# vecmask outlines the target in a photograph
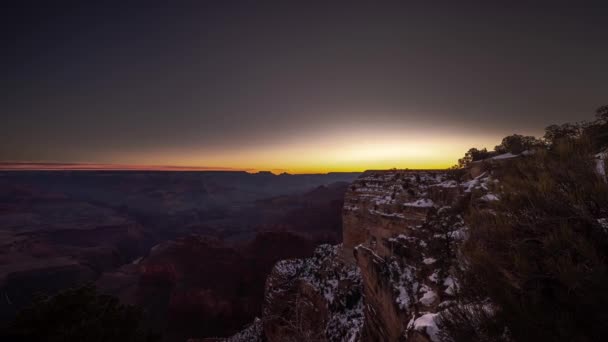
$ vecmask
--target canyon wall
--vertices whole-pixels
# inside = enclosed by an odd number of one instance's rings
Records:
[[[412,340],[425,341],[436,337],[434,317],[442,304],[452,299],[454,282],[452,274],[456,261],[457,244],[465,233],[464,222],[459,214],[468,189],[463,187],[457,174],[446,171],[368,171],[353,183],[345,198],[343,235],[344,241],[341,255],[346,262],[355,262],[361,274],[363,293],[365,299],[364,312],[365,318],[361,333],[361,341],[389,341]]]
[[[343,211],[343,244],[336,246],[320,246],[312,259],[280,261],[267,279],[263,317],[246,330],[249,341],[438,341],[437,315],[452,304],[458,289],[457,277],[459,248],[468,233],[463,217],[466,206],[481,206],[498,198],[490,192],[495,181],[482,169],[466,170],[419,171],[403,170],[367,171],[351,184],[345,196]],[[236,335],[228,341],[242,341]]]

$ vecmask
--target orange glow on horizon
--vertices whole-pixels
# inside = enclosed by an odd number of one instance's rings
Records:
[[[447,128],[433,130],[411,127],[344,127],[318,131],[314,135],[301,133],[287,138],[257,142],[246,145],[234,146],[182,146],[178,148],[155,149],[142,151],[135,146],[127,147],[110,155],[99,156],[94,162],[40,162],[36,161],[0,163],[0,170],[135,170],[182,171],[244,171],[248,172],[269,171],[277,174],[285,172],[295,174],[339,172],[360,172],[371,169],[444,169],[456,164],[470,147],[492,147],[500,141],[500,134],[482,135],[474,131],[456,133]]]
[[[338,172],[360,172],[371,169],[444,169],[457,164],[458,159],[471,147],[492,147],[500,141],[499,136],[489,135],[462,134],[456,135],[447,131],[437,131],[428,133],[413,129],[407,131],[383,127],[359,129],[345,128],[312,136],[297,136],[287,140],[253,144],[229,148],[181,148],[177,150],[170,150],[130,153],[115,156],[121,163],[130,164],[192,166],[221,165],[224,169],[243,170],[251,172],[270,171],[277,173],[285,172],[294,174]]]
[[[132,153],[119,155],[114,158],[108,158],[101,163],[21,162],[8,162],[0,164],[0,170],[123,170],[142,171],[146,170],[167,171],[244,171],[249,172],[270,171],[276,174],[286,172],[292,174],[340,172],[360,172],[371,169],[444,169],[456,164],[458,159],[472,146],[479,146],[478,141],[486,141],[485,147],[497,140],[493,137],[482,139],[453,139],[449,137],[417,143],[413,140],[424,141],[416,135],[408,139],[383,136],[385,137],[361,141],[354,139],[343,139],[348,141],[313,140],[302,142],[287,142],[270,146],[237,148],[229,150],[217,151],[199,150],[195,149],[175,151],[151,151],[147,153]]]

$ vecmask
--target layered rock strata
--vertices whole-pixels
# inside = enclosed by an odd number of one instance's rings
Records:
[[[253,341],[438,341],[437,316],[452,304],[458,291],[458,252],[467,232],[463,216],[466,206],[478,206],[499,199],[490,192],[495,182],[486,171],[476,170],[474,176],[468,171],[425,171],[391,170],[387,171],[367,171],[351,184],[345,196],[343,212],[343,244],[336,246],[320,246],[312,259],[280,261],[274,268],[266,283],[266,295],[263,317],[247,330],[259,332]],[[240,341],[234,336],[230,341]]]

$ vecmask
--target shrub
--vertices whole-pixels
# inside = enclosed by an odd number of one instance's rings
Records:
[[[506,137],[502,140],[501,144],[496,146],[494,150],[500,154],[506,153],[519,154],[526,150],[530,150],[535,148],[544,146],[544,142],[532,136],[525,136],[517,134],[513,134]]]
[[[458,160],[459,166],[463,167],[467,165],[472,162],[482,160],[490,157],[494,155],[495,155],[495,153],[487,151],[486,147],[480,150],[476,148],[471,148],[466,152],[464,157]]]
[[[541,149],[533,156],[519,159],[502,166],[498,192],[501,201],[492,202],[489,209],[472,207],[468,213],[469,237],[461,249],[465,268],[461,277],[460,303],[442,315],[440,322],[446,332],[442,339],[452,341],[491,341],[504,340],[527,341],[599,341],[608,336],[608,292],[605,287],[608,282],[608,231],[602,224],[608,216],[608,185],[596,174],[593,157],[594,147],[589,138],[559,140],[551,149]]]

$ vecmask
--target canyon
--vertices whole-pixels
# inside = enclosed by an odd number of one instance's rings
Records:
[[[467,206],[474,206],[483,209],[488,203],[499,199],[491,191],[497,184],[488,165],[508,162],[508,158],[497,158],[484,164],[476,163],[465,169],[428,171],[403,170],[366,171],[350,185],[345,195],[342,217],[343,225],[343,240],[341,244],[319,246],[312,258],[283,260],[277,263],[266,281],[263,315],[241,332],[226,340],[230,342],[255,341],[397,341],[436,342],[440,339],[436,320],[440,312],[453,305],[458,286],[459,249],[468,232],[463,215]]]
[[[182,341],[191,336],[227,336],[239,330],[242,325],[261,314],[265,278],[279,259],[312,256],[315,246],[322,243],[340,243],[342,234],[341,214],[344,192],[357,173],[308,175],[232,172],[56,171],[0,172],[0,325],[7,322],[39,293],[50,295],[72,287],[93,282],[101,292],[118,297],[123,303],[140,305],[145,311],[145,325],[165,336],[165,341]]]
[[[54,283],[49,276],[63,274],[59,287],[92,279],[100,289],[119,298],[121,302],[142,306],[145,327],[163,335],[164,341],[225,341],[229,342],[328,341],[368,342],[393,341],[438,342],[451,339],[441,319],[454,310],[474,304],[491,315],[497,307],[484,295],[480,302],[462,302],[463,293],[486,287],[466,287],[467,246],[479,232],[474,217],[498,217],[497,209],[509,200],[509,192],[505,191],[514,175],[525,178],[526,173],[515,173],[527,165],[538,166],[544,151],[496,154],[481,161],[472,161],[462,168],[443,170],[369,170],[353,180],[319,185],[304,191],[257,197],[239,209],[242,216],[233,217],[254,223],[246,229],[224,230],[217,222],[226,222],[226,208],[215,215],[196,213],[193,225],[181,215],[182,224],[174,231],[150,229],[149,222],[122,207],[101,206],[95,202],[80,202],[73,196],[13,188],[5,197],[22,199],[3,203],[5,225],[19,240],[10,240],[3,264],[6,274],[3,290],[7,304],[21,289],[16,284]],[[605,152],[574,165],[603,187],[605,181]],[[606,231],[604,210],[590,217],[593,229]],[[27,270],[32,261],[49,264],[31,273],[9,269],[21,265]],[[66,215],[41,216],[51,204],[47,214],[61,212]],[[21,256],[20,263],[10,264],[10,257]],[[37,227],[35,218],[43,218],[46,225]],[[57,210],[57,204],[67,205],[69,210]],[[526,188],[520,187],[509,188],[511,194]],[[170,215],[160,222],[177,222]],[[88,234],[72,233],[76,226]],[[129,253],[143,249],[136,259]],[[201,218],[208,219],[204,225],[196,224]],[[86,223],[97,219],[102,225]],[[503,326],[498,334],[509,333]],[[23,226],[8,222],[28,222]]]

